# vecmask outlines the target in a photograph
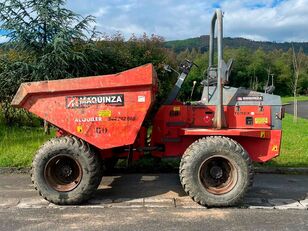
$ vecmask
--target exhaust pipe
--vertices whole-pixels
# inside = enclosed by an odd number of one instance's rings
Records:
[[[226,123],[225,114],[223,108],[223,73],[223,21],[223,17],[221,9],[217,9],[212,17],[210,34],[209,49],[209,71],[214,65],[213,61],[214,59],[214,44],[215,26],[217,21],[217,48],[218,56],[217,79],[217,92],[218,96],[214,118],[213,124],[215,129],[221,129],[226,127]]]

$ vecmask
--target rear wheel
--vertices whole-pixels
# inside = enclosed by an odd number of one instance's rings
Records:
[[[74,137],[62,137],[58,138],[55,138],[45,143],[38,151],[32,163],[31,177],[35,187],[44,198],[49,201],[56,204],[78,204],[90,198],[92,194],[97,188],[101,180],[101,168],[99,159],[91,150],[88,144]]]
[[[182,158],[180,166],[180,180],[185,191],[191,196],[193,200],[202,205],[212,207],[231,206],[239,202],[251,184],[253,177],[253,172],[252,163],[249,156],[242,146],[232,139],[225,137],[206,137],[198,140],[188,147]]]

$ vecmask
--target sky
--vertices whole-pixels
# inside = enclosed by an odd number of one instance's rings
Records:
[[[274,41],[278,42],[293,41],[308,41],[308,0],[262,0],[258,1],[246,0],[138,0],[67,0],[67,7],[83,16],[92,15],[96,17],[96,26],[99,31],[109,34],[113,34],[118,31],[122,33],[128,39],[133,33],[138,36],[145,32],[149,35],[153,34],[162,36],[167,40],[183,39],[195,37],[209,33],[209,27],[211,18],[213,13],[216,8],[221,8],[224,13],[224,35],[230,37],[242,37],[259,41]],[[6,38],[0,37],[0,42]]]

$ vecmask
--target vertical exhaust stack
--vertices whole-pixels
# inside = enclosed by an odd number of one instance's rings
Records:
[[[225,64],[223,60],[223,20],[222,11],[219,9],[217,9],[212,17],[210,34],[209,49],[209,65],[208,70],[214,69],[213,68],[214,64],[213,59],[214,61],[214,42],[215,26],[217,21],[217,50],[218,54],[217,79],[217,101],[214,119],[213,123],[214,127],[214,128],[221,129],[226,127],[226,121],[224,112],[223,107],[223,79],[225,78],[223,69]]]

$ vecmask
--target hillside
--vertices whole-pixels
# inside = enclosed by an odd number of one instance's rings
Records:
[[[292,47],[292,43],[288,42],[280,43],[275,42],[271,42],[255,41],[243,38],[233,38],[227,37],[223,39],[224,46],[228,47],[233,48],[245,47],[254,50],[261,48],[267,50],[281,49],[285,51]],[[165,42],[165,47],[170,48],[177,53],[186,49],[190,49],[195,48],[203,52],[208,50],[209,35],[204,35],[199,37],[182,40],[178,40],[170,41]],[[293,44],[296,50],[297,50],[301,47],[306,54],[308,54],[308,42],[294,42]]]

